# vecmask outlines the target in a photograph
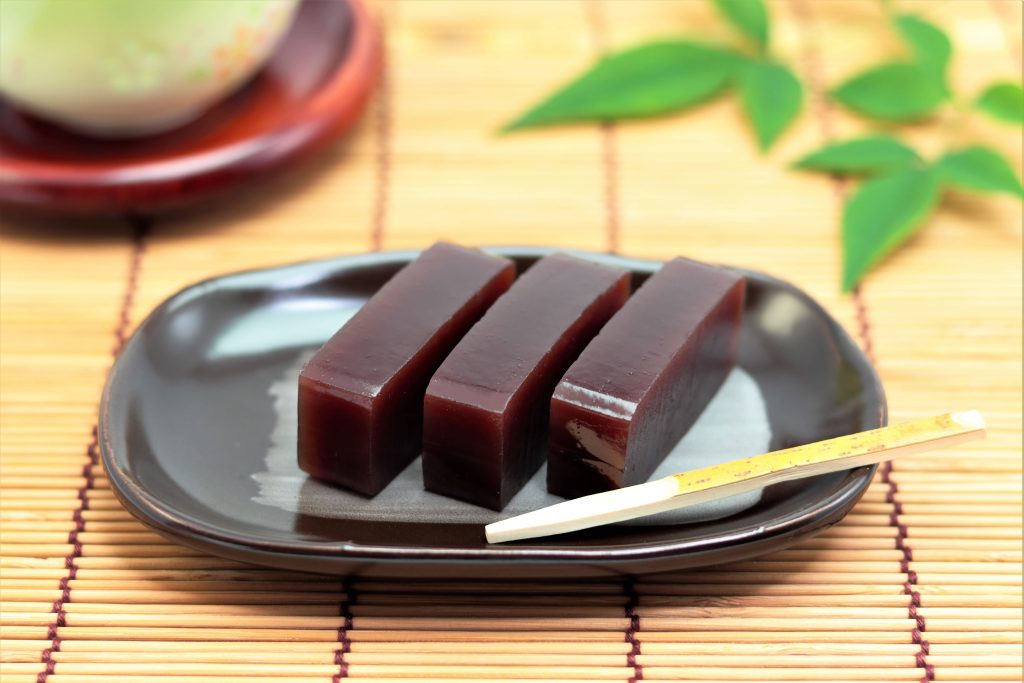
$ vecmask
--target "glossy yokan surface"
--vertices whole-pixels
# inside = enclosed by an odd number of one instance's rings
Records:
[[[496,510],[502,509],[545,461],[549,398],[560,377],[604,324],[625,302],[629,292],[629,273],[562,254],[551,255],[534,264],[460,341],[429,382],[424,403],[424,482],[428,490]]]
[[[290,29],[263,70],[240,91],[215,106],[197,120],[167,133],[130,141],[97,140],[73,133],[26,115],[0,100],[0,204],[48,213],[83,214],[155,211],[184,205],[243,184],[256,175],[275,169],[322,147],[356,123],[376,83],[380,67],[380,37],[362,0],[303,0]]]
[[[485,545],[481,523],[458,524],[430,518],[386,523],[336,515],[298,513],[260,504],[254,475],[263,470],[277,412],[269,388],[329,338],[346,318],[417,254],[398,252],[347,257],[226,276],[185,289],[153,310],[124,349],[108,379],[100,415],[100,444],[105,469],[117,495],[131,512],[163,534],[204,551],[261,564],[310,571],[405,577],[580,577],[619,573],[646,573],[732,561],[783,548],[840,520],[868,487],[874,468],[862,468],[767,489],[756,505],[725,519],[679,526],[619,526],[501,547]],[[749,283],[737,362],[763,392],[772,434],[770,447],[779,448],[881,426],[886,416],[884,396],[873,369],[855,343],[825,311],[799,289],[760,273],[745,272]],[[586,253],[584,257],[630,270],[636,286],[661,263]],[[536,248],[499,249],[522,269],[550,251]]]
[[[551,403],[548,491],[571,498],[645,482],[669,452],[696,421],[733,368],[737,352],[745,288],[744,277],[733,271],[681,258],[671,260],[643,284],[576,360],[556,387]]]
[[[298,401],[298,462],[305,472],[367,495],[375,495],[420,454],[423,416],[423,396],[431,377],[456,345],[498,297],[508,289],[516,275],[512,261],[444,242],[435,244],[398,273],[318,351],[300,373]]]

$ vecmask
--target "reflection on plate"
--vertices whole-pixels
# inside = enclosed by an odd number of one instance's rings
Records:
[[[334,259],[221,277],[186,289],[155,310],[128,344],[111,373],[104,396],[100,427],[103,461],[119,499],[142,521],[186,544],[232,558],[291,569],[379,576],[498,577],[585,577],[617,572],[644,573],[727,562],[782,548],[843,518],[867,487],[874,468],[863,468],[781,485],[679,514],[517,544],[486,545],[481,527],[499,514],[421,491],[418,461],[382,494],[371,501],[308,479],[294,466],[294,380],[304,359],[415,253],[392,252]],[[798,289],[762,274],[748,272],[749,290],[738,367],[703,417],[662,468],[664,473],[880,426],[885,422],[885,399],[873,369],[858,348],[828,314]],[[537,478],[501,515],[507,516],[558,500],[545,492]],[[659,263],[577,252],[581,256],[632,270],[636,285],[657,268]],[[511,248],[496,250],[525,267],[551,250]]]

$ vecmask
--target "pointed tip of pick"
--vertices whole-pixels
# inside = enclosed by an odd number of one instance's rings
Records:
[[[519,538],[514,529],[510,530],[508,524],[502,524],[509,520],[502,520],[486,525],[484,528],[485,539],[487,543],[492,544],[504,543],[513,540],[518,540]]]

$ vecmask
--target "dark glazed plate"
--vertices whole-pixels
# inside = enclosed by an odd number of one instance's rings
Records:
[[[417,253],[391,252],[333,259],[221,277],[194,285],[164,302],[142,324],[110,372],[101,407],[100,442],[104,465],[118,497],[135,516],[170,538],[211,553],[258,564],[306,571],[400,577],[513,578],[582,577],[621,573],[641,574],[734,561],[780,549],[838,522],[860,498],[871,480],[874,468],[866,467],[767,488],[756,504],[721,520],[680,525],[614,526],[541,540],[491,546],[484,542],[482,525],[440,519],[388,520],[293,511],[259,502],[258,478],[282,422],[295,421],[289,412],[279,420],[272,390],[353,311]],[[883,426],[887,417],[883,392],[872,366],[847,334],[820,306],[795,287],[760,273],[748,272],[749,292],[738,363],[761,393],[773,449]],[[582,252],[582,256],[631,270],[636,285],[661,264]],[[495,249],[525,267],[551,250],[532,248]]]
[[[356,123],[376,83],[380,65],[380,38],[361,0],[303,0],[291,28],[263,70],[244,88],[187,125],[167,133],[129,141],[98,140],[76,134],[23,114],[0,99],[0,204],[44,213],[77,214],[154,211],[181,206],[241,184],[255,175],[277,168],[320,148]]]

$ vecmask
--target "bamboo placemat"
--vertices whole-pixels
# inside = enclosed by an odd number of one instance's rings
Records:
[[[853,134],[865,125],[827,105],[822,88],[890,50],[878,3],[842,0],[773,2],[778,48],[815,86],[808,113],[768,158],[758,157],[729,98],[697,112],[659,122],[541,132],[504,139],[491,136],[497,125],[607,48],[710,22],[707,3],[682,0],[561,0],[557,2],[394,0],[376,6],[389,35],[385,84],[359,132],[310,164],[228,203],[147,224],[111,221],[88,227],[5,219],[0,257],[2,348],[0,411],[0,683],[78,683],[276,681],[488,679],[777,681],[1008,681],[1021,679],[1021,204],[956,197],[909,248],[887,262],[854,298],[837,295],[837,215],[842,185],[785,171],[785,162],[831,137]],[[894,420],[967,407],[981,408],[992,427],[985,443],[883,468],[860,505],[837,527],[792,549],[741,564],[667,577],[579,584],[402,584],[301,575],[244,566],[170,544],[135,522],[114,500],[97,457],[93,428],[101,381],[125,335],[150,308],[187,282],[228,271],[369,249],[422,246],[439,236],[472,244],[550,244],[664,258],[678,254],[761,269],[805,287],[860,337],[882,373]],[[1021,74],[1020,2],[902,1],[949,28],[958,47],[954,79],[970,93],[996,76]],[[978,120],[971,132],[1009,151],[1021,148],[1020,132]],[[943,144],[935,129],[921,126],[911,134],[926,149]]]

